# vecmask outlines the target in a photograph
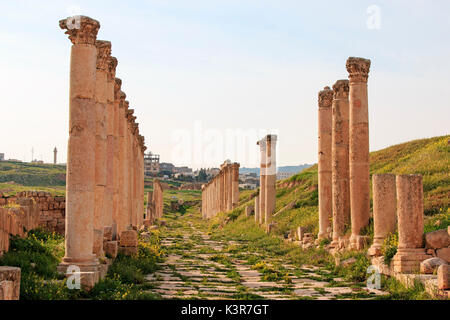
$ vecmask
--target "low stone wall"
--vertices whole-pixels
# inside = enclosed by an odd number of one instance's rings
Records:
[[[52,196],[49,192],[37,191],[26,191],[20,192],[16,195],[17,198],[22,197],[29,199],[33,199],[38,206],[40,212],[39,217],[39,226],[48,231],[53,232],[64,235],[65,231],[65,197],[61,196]]]

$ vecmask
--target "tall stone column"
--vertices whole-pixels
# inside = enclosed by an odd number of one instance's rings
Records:
[[[239,170],[240,164],[238,163],[233,163],[232,166],[232,209],[233,209],[238,206],[239,200]]]
[[[420,266],[420,262],[430,257],[425,252],[423,240],[424,220],[423,222],[423,196],[422,175],[397,175],[396,180],[397,204],[398,234],[398,249],[396,254],[393,259],[394,271],[404,273],[417,272]]]
[[[323,239],[328,238],[328,229],[330,226],[330,219],[332,215],[332,108],[333,92],[329,87],[325,87],[324,90],[320,91],[318,97],[318,103],[319,107],[318,112],[318,125],[319,129],[318,138],[318,185],[319,207],[319,228],[318,239]]]
[[[266,177],[265,182],[266,186],[265,191],[265,221],[266,225],[271,224],[272,216],[275,210],[276,196],[276,149],[277,135],[267,135],[266,138]]]
[[[349,102],[348,98],[349,90],[349,80],[338,80],[333,86],[334,95],[332,105],[332,202],[333,224],[333,237],[332,246],[335,247],[338,243],[338,238],[344,235],[345,227],[349,224],[350,218],[350,200],[349,177]]]
[[[107,142],[106,138],[107,112],[107,104],[108,88],[107,84],[108,68],[108,62],[111,51],[111,43],[108,41],[97,40],[95,44],[97,49],[97,61],[95,94],[96,104],[95,108],[96,112],[95,153],[95,194],[94,217],[94,243],[93,252],[99,257],[103,255],[103,234],[105,211],[106,208],[105,193],[107,169]]]
[[[71,49],[70,76],[69,125],[69,134],[67,164],[66,193],[65,255],[58,267],[58,272],[65,273],[69,265],[76,265],[84,272],[91,272],[94,282],[98,281],[98,261],[93,253],[94,219],[95,155],[95,128],[96,111],[95,104],[96,71],[97,51],[95,44],[96,38],[100,25],[98,21],[84,16],[80,16],[76,18],[68,18],[59,22],[60,27],[66,31],[73,45]]]
[[[390,232],[395,232],[397,223],[396,208],[396,179],[394,174],[375,174],[372,176],[373,198],[373,209],[374,231],[374,241],[368,252],[370,256],[378,256],[382,254],[381,249],[384,241]]]
[[[205,211],[206,205],[205,199],[206,197],[205,186],[203,183],[201,187],[202,192],[201,209],[202,218],[205,219],[205,215],[206,209]]]
[[[119,238],[122,232],[122,231],[126,230],[126,187],[125,175],[126,159],[126,124],[125,120],[126,108],[126,95],[123,91],[119,91],[119,99],[118,122],[118,136],[119,158],[118,178],[119,184],[119,189],[118,204],[119,210],[117,218],[117,234]],[[116,79],[116,83],[120,82],[121,83],[120,79]]]
[[[233,197],[233,166],[230,162],[230,164],[227,164],[226,170],[227,184],[226,183],[227,189],[226,187],[227,195],[227,208],[225,208],[229,211],[233,209],[233,201],[232,203]]]
[[[349,123],[349,157],[350,191],[351,221],[352,234],[350,238],[351,247],[360,249],[359,242],[361,231],[368,223],[369,219],[370,201],[369,160],[369,138],[368,115],[368,104],[367,81],[371,63],[368,59],[349,57],[346,63],[346,67],[349,74],[349,106],[350,110]]]
[[[225,187],[225,183],[226,179],[225,178],[225,174],[223,165],[222,165],[220,170],[219,177],[219,188],[218,193],[220,205],[219,206],[219,210],[220,212],[225,211],[225,202],[226,204],[225,192],[226,188]]]
[[[107,93],[106,116],[106,179],[105,196],[104,225],[113,228],[113,217],[115,208],[114,197],[114,181],[116,180],[114,168],[114,160],[115,162],[114,154],[116,153],[114,147],[114,140],[115,96],[115,74],[117,63],[117,59],[110,56],[108,60]]]
[[[113,157],[114,157],[113,164],[114,175],[113,184],[114,191],[113,196],[113,214],[112,231],[113,239],[116,240],[118,232],[118,223],[122,208],[122,203],[123,197],[121,193],[121,180],[123,184],[123,177],[121,177],[121,160],[120,137],[119,130],[121,118],[121,114],[124,111],[120,108],[121,98],[121,81],[119,78],[115,78],[114,84],[114,104],[113,108],[114,112],[113,125],[114,150]]]
[[[132,115],[134,111],[133,109],[127,109],[126,117],[126,146],[127,154],[126,161],[125,178],[127,191],[126,192],[126,211],[127,219],[126,230],[132,227],[132,182],[133,184],[132,175],[132,135],[131,131],[132,125]]]
[[[256,143],[260,146],[260,195],[260,202],[259,209],[260,207],[259,218],[260,218],[259,223],[263,225],[265,217],[266,199],[266,160],[266,143],[265,138],[261,140]]]

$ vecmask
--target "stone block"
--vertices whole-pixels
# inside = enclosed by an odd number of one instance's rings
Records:
[[[144,227],[150,227],[152,224],[150,219],[144,219],[143,222]]]
[[[118,249],[118,242],[116,241],[106,241],[104,245],[104,249],[106,256],[111,258],[115,258],[117,257]]]
[[[438,249],[436,251],[436,256],[444,260],[448,263],[450,263],[450,247],[446,247],[448,248],[444,248]]]
[[[17,267],[0,266],[0,300],[19,300],[20,292],[20,287],[21,269]]]
[[[112,240],[113,234],[113,230],[112,226],[105,226],[104,229],[103,237],[105,241],[112,241],[113,239]]]
[[[425,260],[420,263],[420,272],[424,274],[433,274],[437,269],[440,265],[445,265],[448,263],[442,259],[435,257],[434,258],[430,258]]]
[[[95,255],[100,256],[103,254],[103,231],[101,230],[94,229],[94,235],[93,252]]]
[[[443,229],[439,230],[438,230],[431,232],[425,234],[425,244],[426,248],[438,249],[450,246],[450,236],[447,230]]]
[[[442,265],[440,266],[439,266],[437,271],[438,281],[438,288],[442,290],[446,290],[450,289],[450,265]]]
[[[138,243],[138,236],[136,231],[134,230],[124,230],[126,231],[122,231],[120,238],[120,247],[137,247]]]

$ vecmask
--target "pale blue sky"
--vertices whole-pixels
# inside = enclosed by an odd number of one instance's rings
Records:
[[[0,85],[2,104],[0,152],[4,152],[7,158],[30,159],[33,146],[36,158],[51,162],[54,145],[60,150],[59,161],[65,162],[68,133],[68,87],[70,43],[57,21],[76,12],[99,20],[102,25],[97,38],[111,41],[113,53],[119,60],[117,74],[123,81],[123,87],[150,150],[161,154],[162,160],[195,167],[217,164],[199,160],[173,159],[176,142],[170,138],[182,129],[193,133],[195,121],[201,121],[202,129],[222,133],[229,129],[272,129],[279,134],[278,165],[290,165],[317,162],[317,92],[325,86],[347,77],[345,62],[348,56],[360,56],[373,60],[369,79],[370,149],[375,150],[400,142],[449,133],[450,100],[447,96],[450,88],[450,18],[450,1],[321,1],[263,1],[259,0],[195,1],[156,0],[135,1],[10,1],[0,0]],[[367,7],[375,4],[380,10],[380,29],[368,29]],[[245,165],[256,165],[249,157],[236,158],[225,151],[218,159],[228,157]],[[257,154],[256,141],[251,143],[249,153]]]

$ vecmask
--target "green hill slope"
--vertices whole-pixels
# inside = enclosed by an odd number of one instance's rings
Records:
[[[66,166],[64,165],[41,164],[35,163],[29,163],[9,161],[0,161],[0,183],[11,182],[25,186],[64,186],[66,177]]]
[[[426,230],[445,227],[450,224],[450,135],[446,136],[417,140],[393,146],[370,153],[370,174],[383,173],[406,174],[423,174],[424,199],[424,207]],[[317,171],[317,164],[288,179],[277,183],[277,200],[274,220],[277,224],[276,233],[284,234],[300,226],[306,227],[309,232],[318,234],[318,193],[317,186],[318,182]],[[247,202],[252,191],[246,191],[241,193],[241,202],[244,207]]]

